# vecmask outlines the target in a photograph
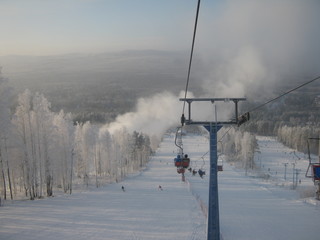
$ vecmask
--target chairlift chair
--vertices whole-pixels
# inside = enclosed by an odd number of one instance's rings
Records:
[[[183,159],[182,160],[182,167],[184,168],[188,168],[190,164],[190,159],[187,154],[185,154]]]
[[[309,141],[307,141],[308,153],[309,164],[305,174],[305,177],[312,178],[313,181],[320,181],[320,163],[318,162],[312,162],[311,156],[310,153]],[[310,168],[312,169],[310,174],[309,171],[310,173]]]
[[[182,160],[180,155],[177,155],[176,159],[175,157],[174,160],[175,167],[181,167],[182,165]]]
[[[313,164],[312,169],[313,167],[313,177],[314,181],[320,181],[320,164]]]
[[[205,161],[203,157],[201,157],[203,161],[203,163],[201,167],[198,171],[199,176],[200,176],[202,179],[204,174],[205,176],[205,170],[203,168],[205,164]]]

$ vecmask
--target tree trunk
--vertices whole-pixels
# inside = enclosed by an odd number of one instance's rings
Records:
[[[6,156],[7,172],[8,181],[9,185],[9,188],[11,200],[13,200],[13,193],[11,181],[10,170],[8,156],[8,151],[6,142],[6,138],[5,137],[4,141]]]
[[[46,178],[47,192],[47,196],[50,197],[53,195],[53,187],[52,189],[53,182],[53,178],[49,173]]]
[[[72,194],[72,188],[73,174],[73,166],[74,154],[74,150],[72,147],[71,158],[71,163],[70,178],[70,185],[69,190],[70,188],[70,194]]]
[[[0,150],[0,164],[1,172],[3,180],[4,197],[4,200],[6,200],[6,183],[4,171],[4,167],[2,158],[1,149]]]

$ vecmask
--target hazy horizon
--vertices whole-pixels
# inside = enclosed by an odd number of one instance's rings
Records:
[[[193,0],[138,0],[134,1],[124,0],[110,0],[106,1],[96,0],[69,0],[47,1],[33,0],[27,1],[13,0],[1,2],[0,23],[2,34],[0,41],[0,55],[17,54],[46,56],[51,57],[50,61],[38,62],[32,67],[28,68],[32,62],[21,58],[19,67],[13,63],[9,67],[0,60],[4,75],[27,69],[22,79],[37,77],[36,81],[68,81],[72,79],[78,79],[97,81],[111,77],[115,82],[124,80],[131,83],[144,85],[146,81],[156,83],[164,80],[170,82],[171,77],[184,89],[191,45],[197,2]],[[297,81],[308,80],[320,75],[320,49],[317,45],[320,41],[320,30],[318,26],[320,19],[320,1],[285,0],[281,1],[247,0],[201,1],[194,53],[195,57],[191,71],[190,91],[201,88],[204,95],[218,97],[269,96],[278,84],[286,84],[294,86]],[[101,56],[124,51],[126,57],[110,59]],[[147,49],[157,52],[141,57],[141,53]],[[58,57],[68,54],[71,59],[62,59]],[[136,51],[136,60],[129,52]],[[82,54],[87,54],[86,58],[82,58]],[[168,56],[162,56],[165,51]],[[173,55],[181,53],[178,57]]]

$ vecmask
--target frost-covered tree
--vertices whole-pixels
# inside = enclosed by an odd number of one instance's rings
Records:
[[[36,197],[42,197],[44,192],[43,187],[45,187],[47,196],[52,196],[53,192],[53,167],[54,167],[52,155],[50,152],[53,145],[54,138],[53,131],[53,114],[50,110],[50,104],[42,94],[36,93],[33,97],[29,90],[26,90],[18,96],[18,105],[12,122],[14,123],[17,138],[18,148],[23,154],[23,158],[21,159],[20,166],[26,194],[32,199]]]
[[[23,188],[26,196],[32,199],[45,195],[52,196],[54,187],[63,189],[64,192],[72,193],[72,185],[76,182],[88,186],[94,178],[97,188],[100,184],[103,177],[109,181],[120,181],[130,173],[138,171],[146,165],[152,152],[151,143],[149,136],[136,132],[130,133],[125,129],[121,129],[111,134],[106,127],[99,128],[89,122],[83,123],[78,123],[74,125],[71,114],[65,114],[63,110],[58,113],[51,112],[51,103],[40,93],[33,94],[28,90],[18,96],[17,106],[11,122],[14,126],[11,136],[13,146],[11,151],[14,167],[12,172],[16,180],[13,185],[17,185]],[[2,145],[2,139],[0,139],[0,166],[2,183],[2,188],[7,189],[6,180],[10,178],[9,164],[2,154],[4,149],[7,150],[6,145]],[[80,178],[82,181],[73,181]],[[8,168],[8,173],[4,172]]]
[[[32,142],[33,140],[31,125],[31,93],[29,90],[25,90],[24,93],[19,95],[18,100],[18,104],[13,120],[13,124],[15,125],[15,129],[18,137],[20,141],[20,148],[23,153],[23,158],[20,164],[24,187],[26,195],[33,199],[35,195],[34,190],[34,176],[33,163],[35,160],[33,144]]]
[[[8,79],[4,78],[1,72],[1,67],[0,69],[0,167],[3,190],[3,198],[6,199],[7,187],[8,186],[10,194],[11,199],[13,199],[13,194],[11,174],[11,165],[9,161],[8,146],[8,141],[10,134],[11,129],[10,114],[10,103],[9,101],[11,93],[10,89],[8,85]]]
[[[115,176],[115,172],[113,167],[114,151],[114,143],[111,135],[107,129],[103,128],[102,127],[99,131],[98,141],[99,145],[99,154],[100,161],[99,170],[100,174],[101,174],[107,177],[111,180],[112,178],[113,180]]]
[[[73,169],[74,142],[74,129],[71,113],[65,114],[62,109],[58,114],[55,115],[53,121],[55,133],[54,134],[56,140],[55,143],[56,168],[55,174],[57,178],[57,184],[62,186],[64,192],[72,193]]]
[[[247,169],[250,168],[254,168],[254,153],[257,146],[256,140],[255,136],[247,132],[243,132],[238,130],[232,129],[227,130],[223,129],[218,133],[218,137],[225,136],[221,140],[221,145],[217,145],[220,147],[223,146],[223,152],[227,157],[228,161],[238,162],[240,166]]]
[[[307,153],[308,151],[308,141],[311,153],[315,154],[319,154],[319,141],[313,140],[309,140],[309,138],[316,138],[320,136],[320,128],[316,126],[292,126],[284,125],[280,127],[279,126],[277,133],[277,137],[280,142],[287,146],[302,152]]]
[[[114,159],[113,165],[116,165],[116,181],[120,180],[129,173],[138,171],[145,166],[148,161],[152,151],[151,152],[150,139],[146,135],[134,131],[131,135],[124,129],[122,129],[117,131],[113,135],[114,146],[113,150],[114,154]]]
[[[54,131],[53,120],[54,115],[50,109],[51,105],[48,101],[42,94],[36,93],[33,98],[32,124],[33,128],[32,130],[34,138],[35,138],[33,142],[35,146],[35,153],[34,170],[35,172],[36,188],[39,184],[39,195],[42,196],[42,186],[44,181],[45,183],[47,196],[52,196],[53,192],[53,183],[54,163],[53,163],[55,159],[51,156],[50,152],[53,145],[54,135],[53,136]]]
[[[126,167],[131,159],[129,159],[133,156],[130,147],[130,136],[126,130],[127,129],[122,129],[117,131],[113,134],[114,146],[114,164],[113,164],[116,169],[116,181],[119,181],[123,179],[126,174],[127,170]]]
[[[94,170],[94,164],[96,139],[95,135],[94,130],[90,122],[87,122],[83,124],[77,124],[75,132],[75,143],[76,161],[75,170],[78,177],[83,179],[84,184],[88,186],[89,182],[89,178],[91,174]]]

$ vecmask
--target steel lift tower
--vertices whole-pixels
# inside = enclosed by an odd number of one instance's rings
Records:
[[[209,192],[208,215],[207,240],[220,240],[219,210],[218,187],[218,175],[217,162],[218,158],[217,151],[217,132],[225,125],[233,125],[235,124],[240,125],[249,119],[249,112],[239,117],[238,116],[238,102],[246,100],[245,98],[181,98],[180,101],[184,101],[188,103],[188,115],[187,119],[183,114],[181,119],[182,125],[203,125],[210,134],[210,169]],[[220,101],[225,102],[233,102],[235,106],[235,118],[229,121],[217,121],[217,120],[213,122],[209,121],[192,121],[191,114],[191,104],[196,101],[208,102],[212,103]]]

